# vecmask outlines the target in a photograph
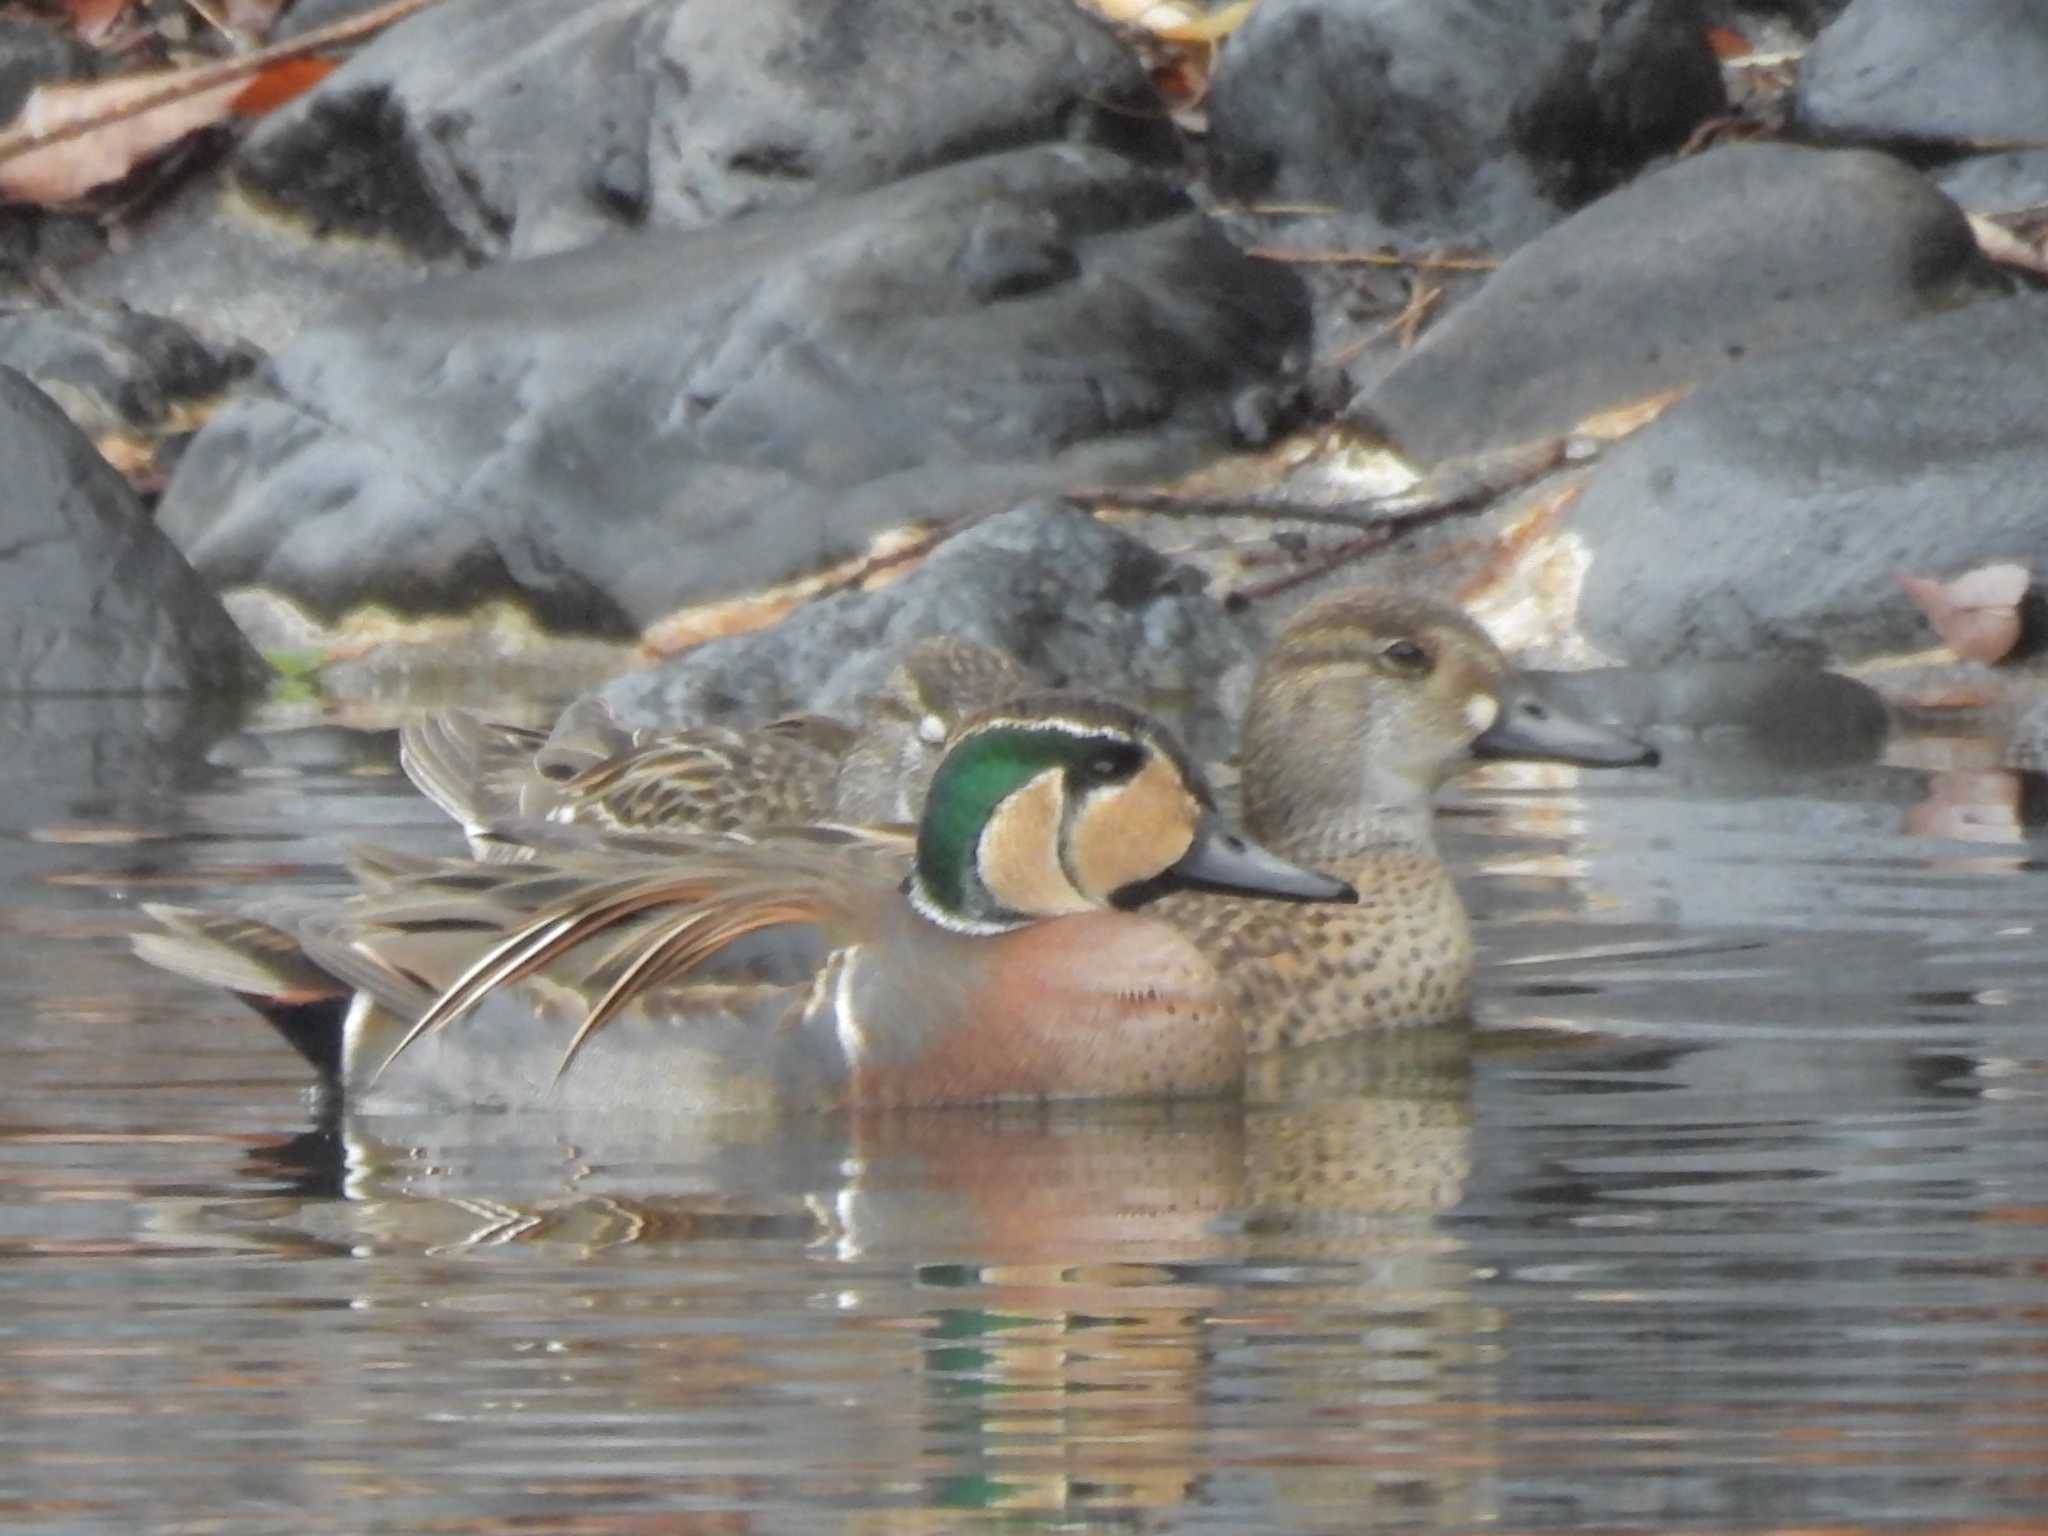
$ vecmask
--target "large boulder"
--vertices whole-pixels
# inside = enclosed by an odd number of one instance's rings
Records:
[[[689,606],[755,591],[861,553],[880,530],[1004,504],[1021,492],[1181,467],[1235,439],[1247,402],[1306,335],[1306,299],[1291,272],[1242,257],[1191,209],[1175,184],[1104,150],[1050,145],[956,165],[868,193],[694,233],[656,232],[366,299],[305,334],[199,434],[172,481],[160,515],[165,527],[217,587],[266,589],[329,621],[368,607],[405,613],[470,613],[505,599],[556,631],[629,637]]]
[[[78,305],[0,314],[0,364],[25,374],[106,451],[141,455],[146,444],[190,431],[189,421],[256,366],[259,360],[252,348],[214,345],[176,321],[123,308]]]
[[[1897,586],[1900,573],[1953,573],[1987,561],[2021,560],[2048,571],[2048,297],[1988,303],[1839,344],[1755,360],[1725,373],[1618,449],[1595,471],[1566,524],[1590,557],[1578,614],[1585,633],[1599,648],[1639,665],[1689,659],[1790,657],[1849,661],[1928,647],[1934,636]]]
[[[1744,36],[1759,22],[1767,24],[1776,21],[1788,24],[1809,37],[1845,9],[1850,0],[1706,0],[1705,13],[1709,24],[1724,26]],[[301,0],[303,5],[317,0]]]
[[[1964,209],[1973,213],[2003,214],[2033,209],[2048,202],[2048,149],[2035,148],[1965,156],[1943,167],[1936,175],[1942,191]]]
[[[1724,147],[1650,176],[1582,211],[1511,257],[1482,289],[1352,405],[1420,464],[1562,431],[1595,411],[1701,381],[1746,356],[1807,346],[1883,327],[2004,288],[1980,254],[1962,214],[1924,178],[1896,160],[1867,151],[1823,151],[1759,144]]]
[[[0,501],[0,653],[11,660],[0,676],[0,694],[215,691],[235,696],[260,683],[268,672],[212,594],[148,517],[126,484],[57,406],[21,374],[0,366],[0,462],[7,464],[8,492]]]
[[[1226,751],[1232,720],[1220,687],[1227,674],[1242,670],[1252,652],[1252,631],[1203,589],[1195,573],[1085,514],[1058,505],[1031,504],[1006,511],[948,540],[914,572],[875,592],[849,591],[805,605],[770,630],[708,643],[671,662],[617,679],[605,691],[616,714],[633,726],[728,720],[756,721],[803,710],[854,715],[909,644],[930,635],[956,635],[1005,649],[1048,685],[1071,685],[1169,708],[1202,751]]]
[[[1660,153],[1677,148],[1701,120],[1724,109],[1725,95],[1696,0],[1271,0],[1261,0],[1224,52],[1207,102],[1212,126],[1212,175],[1224,195],[1248,202],[1334,204],[1360,221],[1361,237],[1400,241],[1458,239],[1509,249]]]
[[[164,184],[146,206],[147,238],[104,240],[95,220],[0,217],[0,270],[56,269],[84,299],[122,302],[276,352],[341,300],[496,261],[560,251],[636,228],[693,228],[860,190],[940,165],[1042,140],[1102,144],[1138,158],[1179,161],[1179,146],[1132,51],[1070,0],[962,6],[886,0],[821,8],[804,0],[602,0],[442,0],[372,38],[315,89],[257,123],[219,171]],[[281,38],[370,10],[370,0],[297,0],[279,21]]]
[[[871,0],[822,8],[812,0],[627,0],[567,5],[558,0],[445,0],[384,33],[311,92],[270,118],[236,156],[241,185],[320,227],[394,240],[421,254],[482,258],[555,252],[637,224],[687,229],[861,189],[995,149],[1066,138],[1167,151],[1171,142],[1141,67],[1107,27],[1067,0],[1009,0],[997,5],[931,5],[922,0]]]
[[[2041,143],[2048,132],[2048,9],[2036,0],[1855,0],[1816,39],[1802,66],[1797,102],[1802,123],[1820,134],[1871,141],[1932,144]]]

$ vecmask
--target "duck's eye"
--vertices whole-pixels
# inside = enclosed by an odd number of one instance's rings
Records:
[[[1077,765],[1077,775],[1083,782],[1093,785],[1108,785],[1126,781],[1135,775],[1146,759],[1144,749],[1134,743],[1125,742],[1107,744],[1093,751]]]
[[[1397,638],[1384,645],[1379,652],[1380,657],[1392,671],[1409,676],[1423,676],[1432,668],[1432,657],[1427,649],[1410,638]]]

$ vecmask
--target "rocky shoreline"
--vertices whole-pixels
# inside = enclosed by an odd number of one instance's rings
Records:
[[[636,719],[672,721],[853,705],[901,643],[946,628],[1009,646],[1053,680],[1207,698],[1218,723],[1261,636],[1310,594],[1347,581],[1407,582],[1470,604],[1506,641],[1563,666],[1847,668],[1906,706],[2018,717],[2039,692],[2030,623],[2007,659],[1946,650],[1898,579],[2048,563],[2048,313],[2035,240],[2048,217],[2047,12],[2022,0],[1608,0],[1260,0],[1210,55],[1152,16],[1119,24],[1069,0],[970,5],[438,0],[377,33],[297,100],[64,207],[10,206],[0,352],[17,483],[0,586],[23,619],[10,692],[260,689],[251,646],[310,665],[331,697],[378,692],[421,672],[540,693],[599,683]],[[13,19],[0,34],[0,99],[113,67],[48,24]],[[372,7],[301,0],[274,19],[278,38]],[[1183,65],[1177,100],[1156,93],[1163,49]]]

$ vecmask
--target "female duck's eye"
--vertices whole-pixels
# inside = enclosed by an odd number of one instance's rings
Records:
[[[1414,641],[1406,638],[1398,638],[1381,647],[1380,656],[1394,671],[1409,675],[1421,675],[1428,672],[1432,664],[1431,656],[1425,648]]]
[[[1102,785],[1118,783],[1131,778],[1143,764],[1144,750],[1134,743],[1120,743],[1103,747],[1090,754],[1079,766],[1079,776],[1088,783]]]

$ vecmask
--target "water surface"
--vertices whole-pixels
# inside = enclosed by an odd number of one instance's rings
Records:
[[[121,943],[141,899],[233,904],[333,889],[350,839],[453,845],[393,770],[389,737],[307,732],[195,761],[205,737],[172,720],[138,734],[87,708],[14,726],[0,826],[0,1524],[63,1531],[1264,1531],[1994,1527],[2048,1510],[2048,1121],[2038,786],[1992,770],[1969,740],[1895,745],[1886,765],[1795,771],[1726,752],[1619,775],[1497,771],[1453,797],[1444,825],[1487,955],[1476,1030],[1309,1053],[1259,1081],[1250,1104],[947,1113],[593,1146],[505,1116],[317,1128],[300,1061],[239,1006],[132,961]]]

